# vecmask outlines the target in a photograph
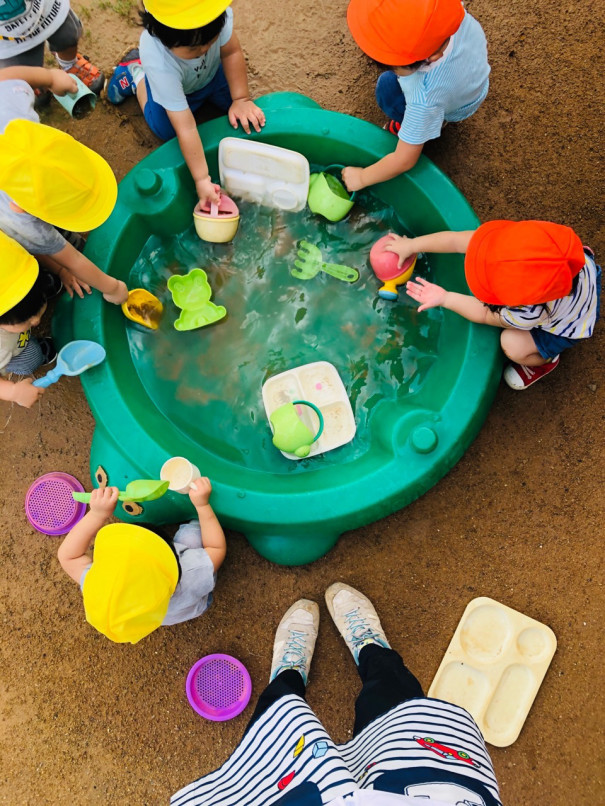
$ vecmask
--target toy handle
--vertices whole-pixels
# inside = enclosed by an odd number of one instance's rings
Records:
[[[354,268],[338,264],[322,263],[322,271],[340,280],[347,282],[352,283],[359,279],[359,272]]]
[[[309,407],[314,410],[319,420],[319,428],[316,435],[313,440],[313,442],[317,441],[323,432],[324,428],[324,419],[322,414],[318,407],[314,404],[308,401],[302,400],[295,400],[291,402],[294,405],[304,405]]]
[[[59,368],[55,367],[55,368],[51,370],[44,376],[34,381],[32,385],[39,388],[46,388],[57,381],[63,374]]]
[[[217,203],[212,202],[210,208],[211,216],[215,218],[219,216],[219,207]]]
[[[342,164],[335,163],[328,166],[323,170],[326,172],[331,172],[332,169],[342,171],[346,166]],[[350,195],[350,201],[354,201],[357,195],[357,191],[353,191]]]
[[[91,493],[81,492],[72,492],[72,498],[77,502],[89,504],[90,503]]]

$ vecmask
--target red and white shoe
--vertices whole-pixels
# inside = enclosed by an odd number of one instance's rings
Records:
[[[509,387],[515,390],[522,390],[526,389],[556,369],[559,364],[560,356],[556,356],[552,361],[536,367],[532,367],[512,362],[505,368],[503,376],[505,381]]]

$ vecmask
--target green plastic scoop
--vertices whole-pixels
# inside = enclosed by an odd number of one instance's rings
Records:
[[[353,283],[359,278],[359,273],[357,269],[343,265],[323,262],[321,251],[318,247],[302,239],[298,244],[298,249],[297,254],[298,258],[295,262],[295,267],[290,270],[292,275],[300,279],[311,279],[322,271],[344,282]]]
[[[140,503],[157,499],[163,496],[169,488],[169,481],[150,480],[144,479],[142,480],[133,480],[127,484],[125,490],[119,492],[118,501],[134,501]],[[85,493],[73,492],[72,494],[75,501],[86,503],[90,503],[91,493]]]

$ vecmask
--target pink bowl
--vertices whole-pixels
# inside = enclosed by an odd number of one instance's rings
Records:
[[[242,663],[234,657],[224,654],[212,654],[202,658],[195,663],[188,673],[186,684],[187,697],[191,706],[198,714],[212,721],[223,721],[233,718],[242,712],[249,702],[252,690],[250,675]]]
[[[388,251],[384,251],[384,246],[391,241],[390,235],[385,235],[375,242],[370,251],[369,259],[373,270],[376,275],[380,280],[385,281],[397,278],[406,272],[416,259],[415,255],[409,256],[401,267],[398,267],[398,257],[395,253]]]
[[[28,520],[33,527],[44,534],[51,536],[65,535],[86,514],[86,504],[74,501],[72,492],[84,492],[84,488],[76,478],[66,473],[60,472],[51,472],[40,477],[33,482],[27,492],[25,500],[25,511]]]
[[[219,205],[207,203],[202,207],[199,202],[194,209],[194,215],[205,218],[229,218],[239,216],[239,209],[234,201],[229,197],[221,193]]]

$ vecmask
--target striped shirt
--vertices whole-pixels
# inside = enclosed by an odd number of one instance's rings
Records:
[[[459,28],[451,38],[442,58],[432,64],[420,68],[410,75],[397,77],[407,105],[398,137],[406,143],[418,145],[439,136],[444,121],[457,122],[471,116],[480,106],[488,93],[490,67],[487,60],[487,45],[485,36],[480,24],[470,14],[466,13]]]
[[[583,339],[592,336],[597,317],[597,267],[593,259],[587,255],[585,267],[579,272],[575,289],[568,296],[540,305],[501,308],[500,316],[504,324],[513,328],[528,330],[538,328],[555,335],[573,339]]]
[[[429,803],[435,802],[452,806],[461,802],[479,806],[501,806],[494,771],[480,731],[470,714],[460,707],[446,702],[425,698],[407,700],[373,721],[353,739],[344,745],[336,745],[306,702],[296,695],[281,698],[259,717],[223,766],[185,787],[171,798],[173,806],[271,806],[289,795],[288,802],[339,803],[341,799],[361,790],[395,792]],[[294,800],[294,790],[301,785],[321,795],[321,800]]]

